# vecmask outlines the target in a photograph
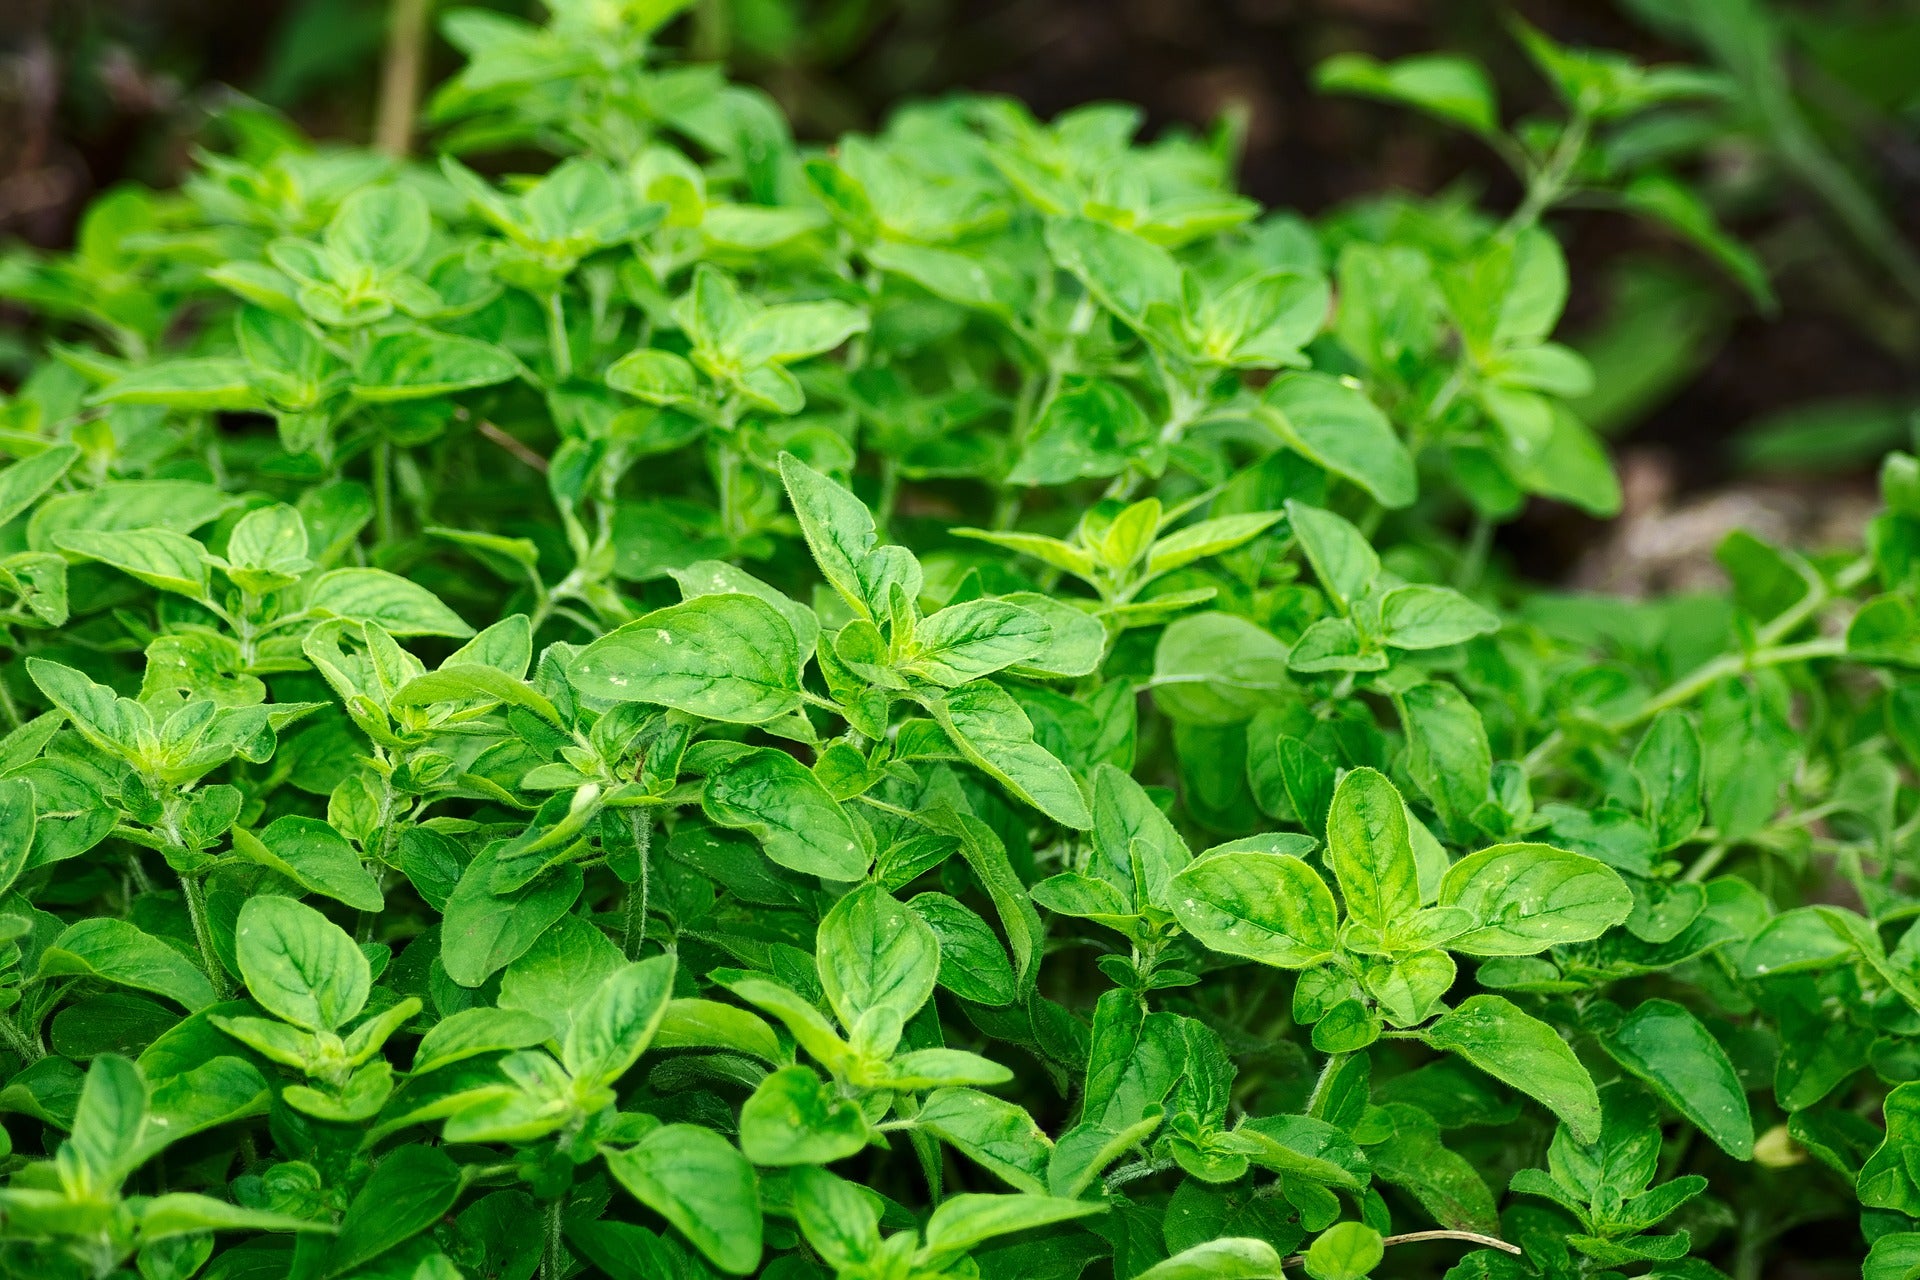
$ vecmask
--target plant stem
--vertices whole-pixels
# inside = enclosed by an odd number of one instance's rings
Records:
[[[394,536],[392,464],[392,443],[383,437],[374,447],[371,463],[374,494],[376,538],[383,544],[391,543]]]
[[[1531,226],[1565,193],[1567,179],[1585,147],[1592,119],[1585,111],[1579,111],[1569,120],[1545,166],[1530,177],[1525,197],[1498,233],[1504,237],[1510,237]]]
[[[1752,670],[1799,661],[1843,657],[1846,651],[1843,638],[1823,638],[1792,644],[1757,649],[1749,653],[1724,655],[1707,663],[1649,699],[1630,714],[1601,723],[1601,729],[1615,736],[1635,727],[1670,708],[1686,703],[1719,681]],[[1563,731],[1556,728],[1529,752],[1521,764],[1530,775],[1539,772],[1567,742]]]
[[[0,675],[0,714],[4,714],[10,728],[16,729],[22,726],[25,722],[12,695],[4,677]]]
[[[566,1264],[566,1252],[563,1242],[563,1221],[564,1195],[547,1206],[544,1239],[544,1255],[541,1267],[541,1280],[560,1280]]]
[[[46,1052],[34,1037],[29,1036],[10,1016],[0,1016],[0,1037],[19,1054],[25,1063],[32,1063],[44,1057]]]
[[[572,353],[566,326],[564,299],[557,288],[546,296],[546,314],[550,355],[554,365],[554,382],[559,383],[570,381],[573,375]]]
[[[1606,722],[1606,729],[1617,734],[1653,718],[1666,709],[1683,704],[1724,678],[1764,667],[1820,658],[1844,656],[1845,640],[1832,638],[1758,649],[1750,653],[1725,655],[1706,664],[1649,700],[1631,714]]]
[[[219,999],[225,999],[229,992],[225,971],[215,949],[203,891],[199,879],[181,872],[179,878],[195,938],[209,980]]]
[[[637,959],[644,944],[650,880],[650,852],[652,826],[650,814],[644,809],[634,809],[630,821],[631,830],[638,853],[638,879],[627,890],[623,928],[623,952],[629,960]]]
[[[426,49],[430,0],[393,0],[389,16],[388,37],[374,127],[374,143],[378,150],[397,159],[409,153]]]

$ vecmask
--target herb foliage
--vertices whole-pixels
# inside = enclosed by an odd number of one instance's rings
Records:
[[[0,1274],[37,1277],[699,1280],[719,1274],[869,1280],[1255,1277],[1449,1273],[1463,1279],[1758,1276],[1782,1232],[1826,1222],[1875,1280],[1920,1267],[1920,936],[1913,883],[1920,725],[1920,462],[1892,455],[1865,552],[1811,557],[1737,533],[1721,549],[1730,595],[1645,603],[1541,595],[1488,567],[1489,532],[1536,494],[1610,514],[1620,495],[1604,451],[1566,404],[1592,385],[1586,362],[1553,339],[1568,280],[1545,214],[1575,196],[1665,218],[1763,297],[1752,261],[1634,141],[1664,105],[1724,96],[1720,78],[1519,38],[1567,109],[1505,129],[1484,73],[1457,58],[1329,62],[1324,84],[1408,103],[1477,134],[1514,162],[1527,194],[1504,221],[1461,199],[1382,198],[1312,224],[1234,193],[1230,135],[1138,143],[1136,112],[1095,105],[1046,123],[1002,99],[909,107],[880,136],[802,147],[765,97],[658,55],[673,0],[565,1],[545,26],[454,10],[444,30],[470,60],[430,104],[446,158],[414,166],[310,143],[244,105],[182,192],[118,191],[95,204],[74,255],[8,258],[0,288],[47,319],[47,358],[2,410],[0,869],[8,1184],[0,1192]],[[464,161],[508,149],[563,157],[545,173],[488,178]]]

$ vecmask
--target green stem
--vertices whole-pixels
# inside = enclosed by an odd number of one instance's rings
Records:
[[[44,1057],[46,1052],[34,1037],[30,1036],[10,1017],[0,1016],[0,1037],[19,1054],[25,1063],[32,1063]]]
[[[215,949],[202,886],[197,878],[183,873],[179,877],[193,932],[209,979],[218,999],[225,999],[229,993],[226,973]]]
[[[573,375],[572,353],[567,333],[563,297],[558,289],[546,295],[546,313],[550,354],[554,365],[555,383],[569,382]]]
[[[376,538],[383,545],[392,543],[394,536],[392,458],[393,446],[389,440],[382,438],[376,443],[372,455],[372,476],[374,493]]]
[[[1591,124],[1591,117],[1584,111],[1579,111],[1569,120],[1545,166],[1530,176],[1526,197],[1499,231],[1501,237],[1511,237],[1534,224],[1565,193],[1567,180],[1585,147]]]
[[[1688,702],[1720,680],[1748,671],[1800,661],[1845,656],[1845,640],[1837,638],[1824,638],[1795,644],[1756,649],[1750,653],[1725,655],[1708,663],[1649,700],[1631,714],[1606,722],[1608,731],[1618,734],[1650,720],[1665,710]]]
[[[1648,700],[1630,714],[1600,723],[1603,730],[1616,736],[1655,717],[1664,711],[1687,703],[1719,681],[1748,671],[1800,661],[1844,657],[1847,648],[1842,638],[1823,638],[1789,645],[1778,645],[1740,654],[1730,654],[1711,661]],[[1556,728],[1528,753],[1521,765],[1530,774],[1537,774],[1566,744],[1565,732]]]
[[[544,1237],[544,1254],[541,1270],[541,1280],[560,1280],[565,1270],[567,1255],[563,1241],[563,1220],[564,1196],[555,1200],[547,1206]]]
[[[0,714],[4,714],[10,728],[16,729],[21,727],[25,722],[11,693],[4,676],[0,676]]]
[[[636,808],[630,818],[631,831],[638,851],[638,879],[627,890],[623,928],[623,952],[629,960],[638,959],[644,944],[650,882],[650,850],[652,834],[651,817],[647,810]]]

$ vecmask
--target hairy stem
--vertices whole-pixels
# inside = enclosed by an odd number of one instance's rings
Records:
[[[179,878],[193,931],[208,978],[218,998],[225,999],[230,992],[225,971],[215,949],[202,886],[197,878],[183,873]]]
[[[25,1063],[32,1063],[44,1057],[46,1052],[35,1037],[31,1036],[15,1022],[12,1017],[0,1016],[0,1038],[19,1055]]]
[[[629,960],[638,958],[644,944],[650,882],[650,849],[652,834],[651,815],[644,809],[634,809],[630,818],[631,831],[638,853],[638,879],[627,889],[622,944],[624,953]]]
[[[564,1195],[550,1203],[546,1208],[543,1259],[541,1267],[541,1280],[560,1280],[565,1271],[568,1255],[563,1242],[563,1215],[565,1199]]]

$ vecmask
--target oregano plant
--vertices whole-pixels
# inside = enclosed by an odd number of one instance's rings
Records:
[[[1726,95],[1719,75],[1519,37],[1565,114],[1504,124],[1484,71],[1453,57],[1330,61],[1322,85],[1402,102],[1469,130],[1516,166],[1517,206],[1384,195],[1312,220],[1236,193],[1231,132],[1141,141],[1138,111],[1097,104],[1043,122],[1015,101],[969,96],[902,108],[878,135],[797,142],[767,96],[670,56],[676,0],[554,1],[545,23],[455,8],[442,30],[468,61],[425,109],[432,162],[316,143],[242,100],[178,191],[117,190],[89,210],[76,253],[0,260],[43,357],[0,407],[0,1274],[43,1280],[711,1280],[1212,1280],[1448,1275],[1458,1280],[1751,1280],[1796,1266],[1910,1280],[1920,1257],[1920,461],[1891,454],[1864,547],[1795,549],[1736,532],[1719,549],[1728,592],[1648,601],[1569,596],[1513,576],[1492,552],[1494,528],[1540,497],[1611,515],[1621,499],[1605,450],[1573,410],[1593,372],[1556,334],[1569,283],[1549,215],[1576,197],[1671,224],[1765,299],[1765,278],[1644,143],[1671,105]]]

